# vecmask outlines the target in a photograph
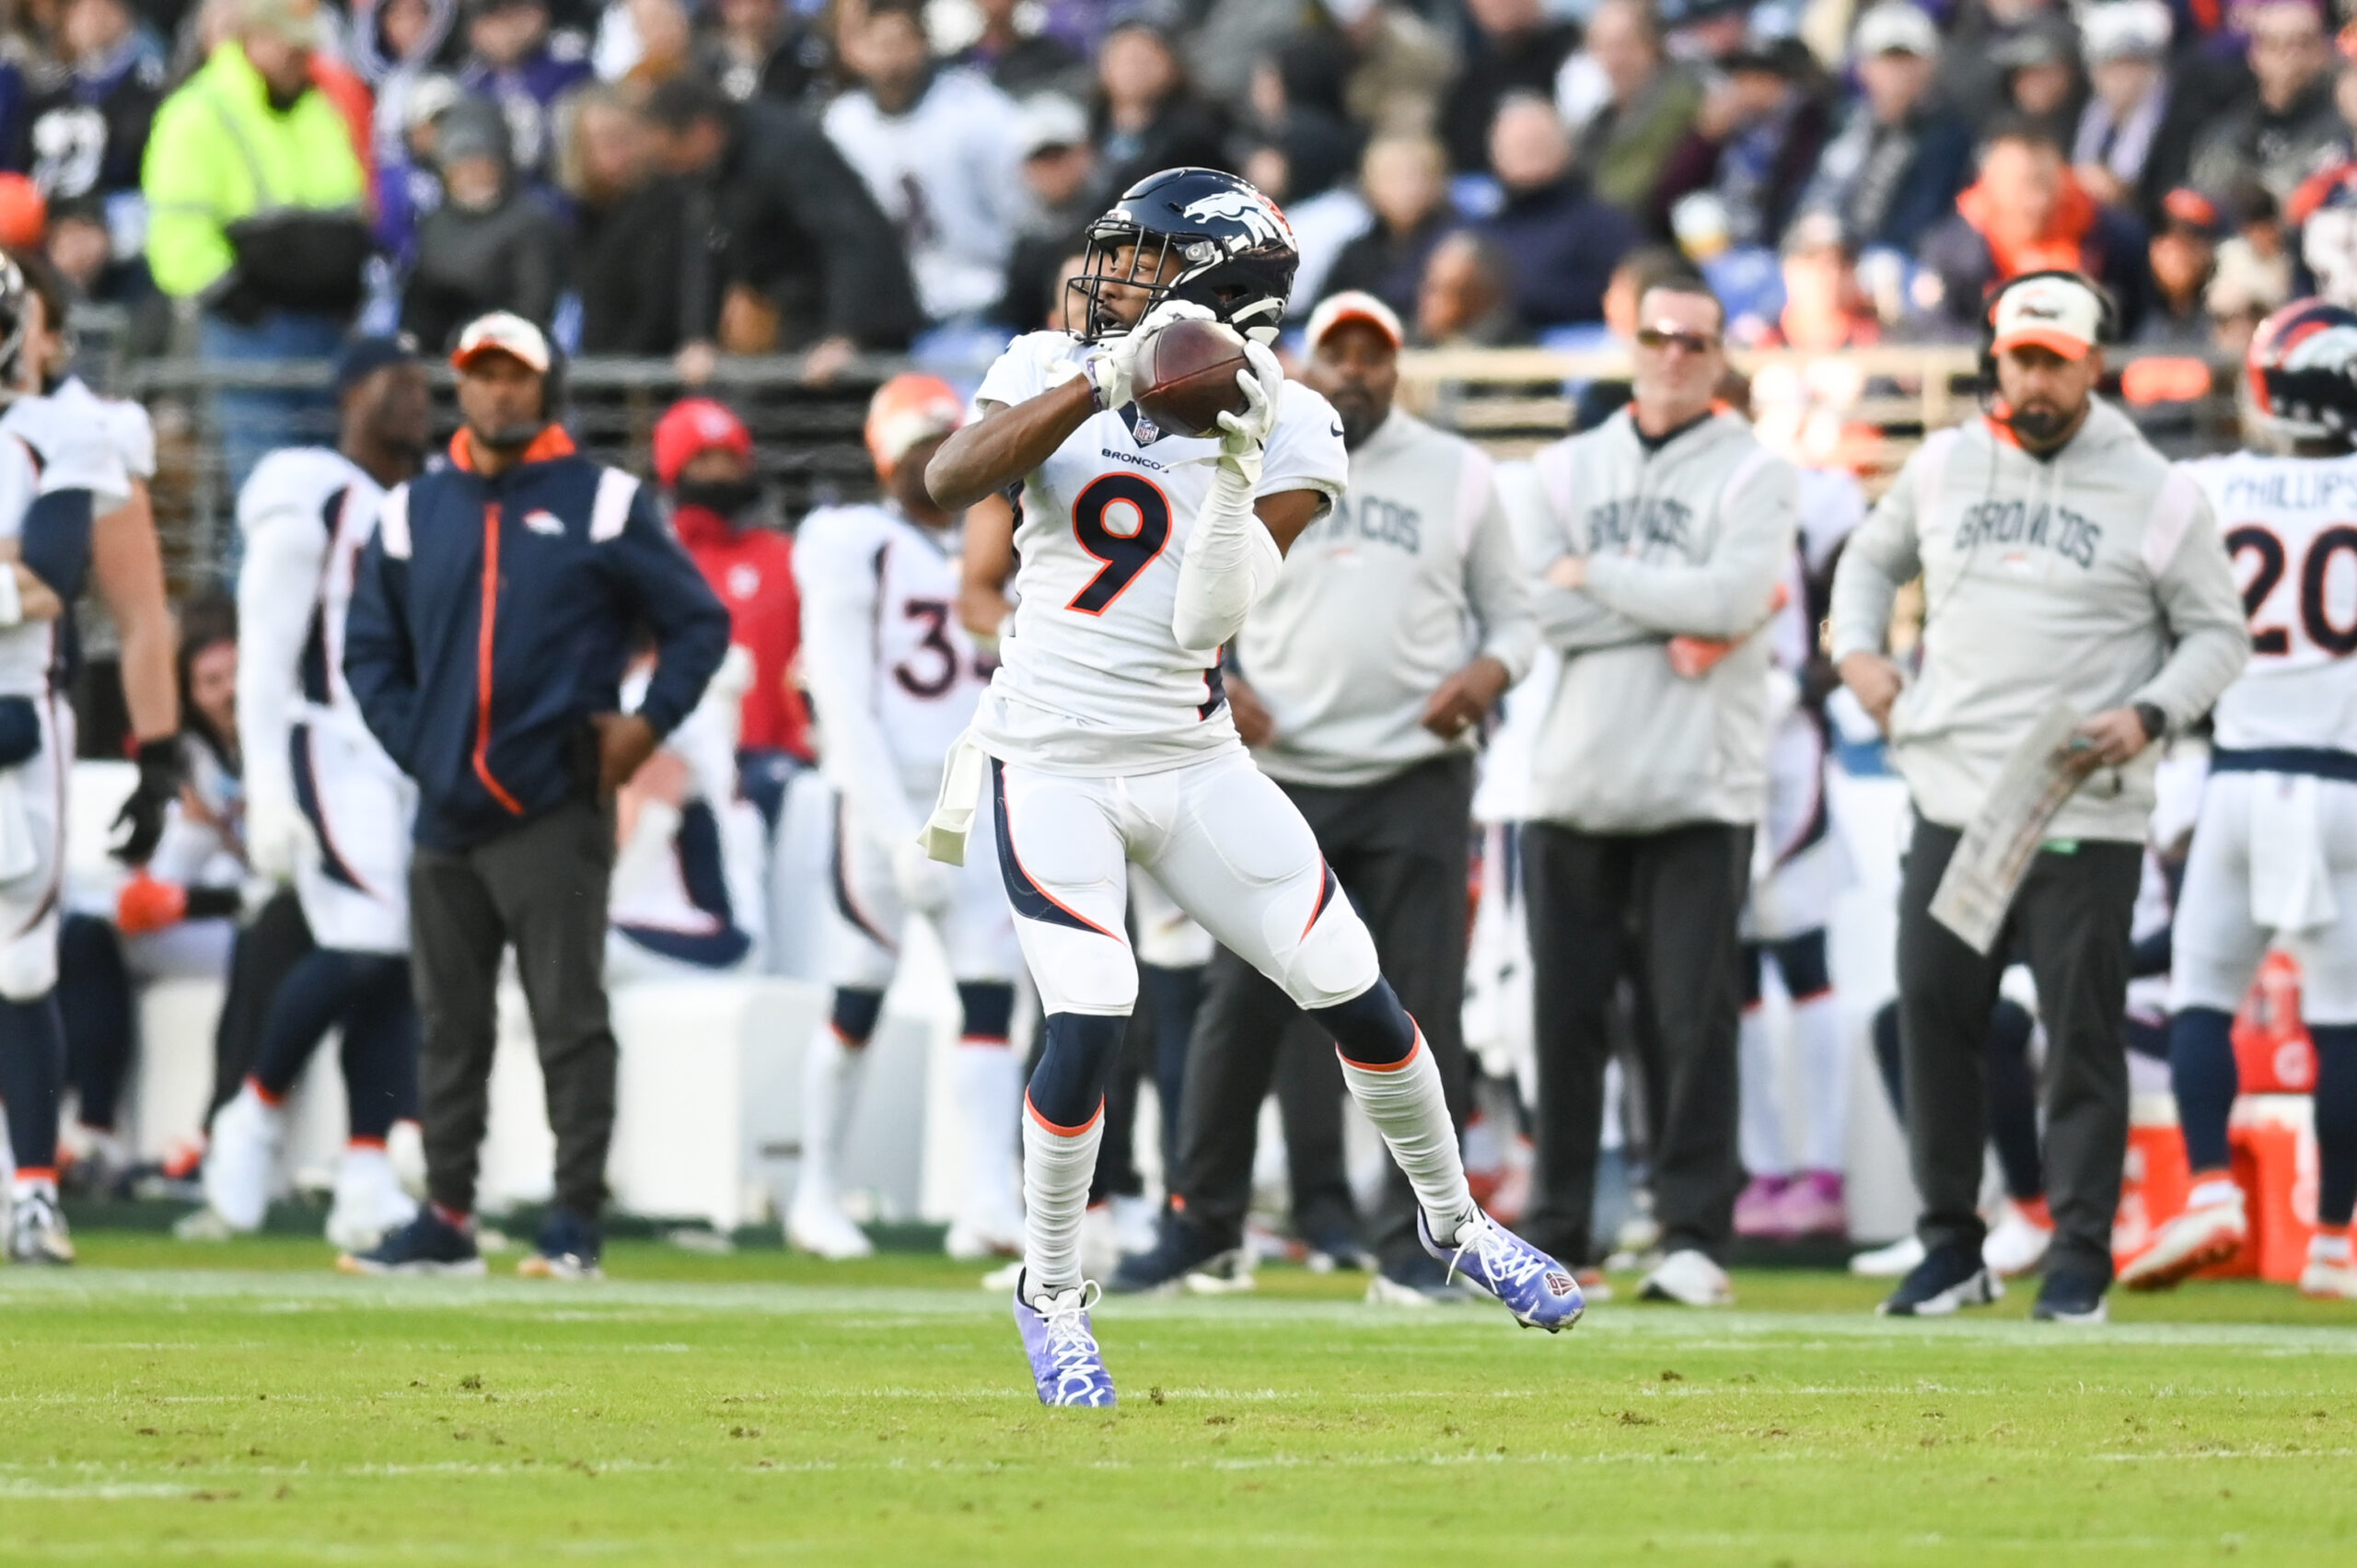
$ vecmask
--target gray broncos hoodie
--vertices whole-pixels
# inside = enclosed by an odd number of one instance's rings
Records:
[[[1922,573],[1926,604],[1921,669],[1894,704],[1889,733],[1893,756],[1924,819],[1956,829],[1969,823],[2013,749],[2055,701],[2068,701],[2082,716],[2138,702],[2157,705],[2175,731],[2204,713],[2244,666],[2249,649],[2241,599],[2208,502],[2197,483],[2154,451],[2123,414],[2098,400],[2079,433],[2059,452],[2040,460],[1985,418],[1932,436],[1913,456],[1846,549],[1836,573],[1831,607],[1833,656],[1882,649],[1897,587]],[[2142,841],[2152,807],[2155,749],[2123,767],[2094,773],[2060,812],[2049,832],[2053,838]]]
[[[1517,536],[1528,568],[1538,573],[1567,552],[1587,557],[1587,587],[1570,592],[1539,582],[1532,596],[1543,633],[1564,656],[1562,673],[1534,744],[1531,816],[1594,833],[1644,833],[1695,822],[1757,823],[1766,805],[1768,639],[1759,634],[1794,548],[1797,479],[1790,464],[1761,447],[1746,421],[1727,412],[1706,417],[1649,451],[1626,409],[1593,430],[1543,448],[1532,459],[1545,503],[1517,517]],[[1678,634],[1735,642],[1735,649],[1698,678],[1675,673],[1667,645]]]

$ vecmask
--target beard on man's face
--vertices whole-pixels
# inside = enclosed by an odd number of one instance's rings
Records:
[[[2071,424],[2073,414],[2049,400],[2040,399],[2014,407],[2006,422],[2017,436],[2035,443],[2043,443],[2058,437]]]
[[[1379,425],[1386,412],[1375,398],[1363,389],[1347,383],[1328,394],[1328,400],[1340,420],[1346,448],[1354,448],[1363,444]]]

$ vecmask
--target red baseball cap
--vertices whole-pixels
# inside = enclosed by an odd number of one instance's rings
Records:
[[[709,398],[692,398],[677,402],[660,418],[653,433],[653,457],[657,482],[667,489],[675,486],[682,470],[691,460],[707,450],[724,449],[749,460],[753,447],[749,430],[734,412],[721,403]]]

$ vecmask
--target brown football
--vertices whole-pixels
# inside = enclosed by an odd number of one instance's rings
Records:
[[[1135,401],[1139,410],[1166,433],[1190,437],[1219,435],[1217,417],[1222,412],[1242,413],[1248,403],[1237,380],[1237,372],[1250,369],[1242,336],[1222,323],[1185,318],[1161,329],[1145,346],[1135,373]]]

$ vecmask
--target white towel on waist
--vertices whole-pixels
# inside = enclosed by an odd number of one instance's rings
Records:
[[[2280,932],[2301,932],[2327,925],[2338,916],[2320,826],[2319,780],[2311,774],[2259,774],[2251,795],[2248,831],[2251,915],[2258,926]]]

